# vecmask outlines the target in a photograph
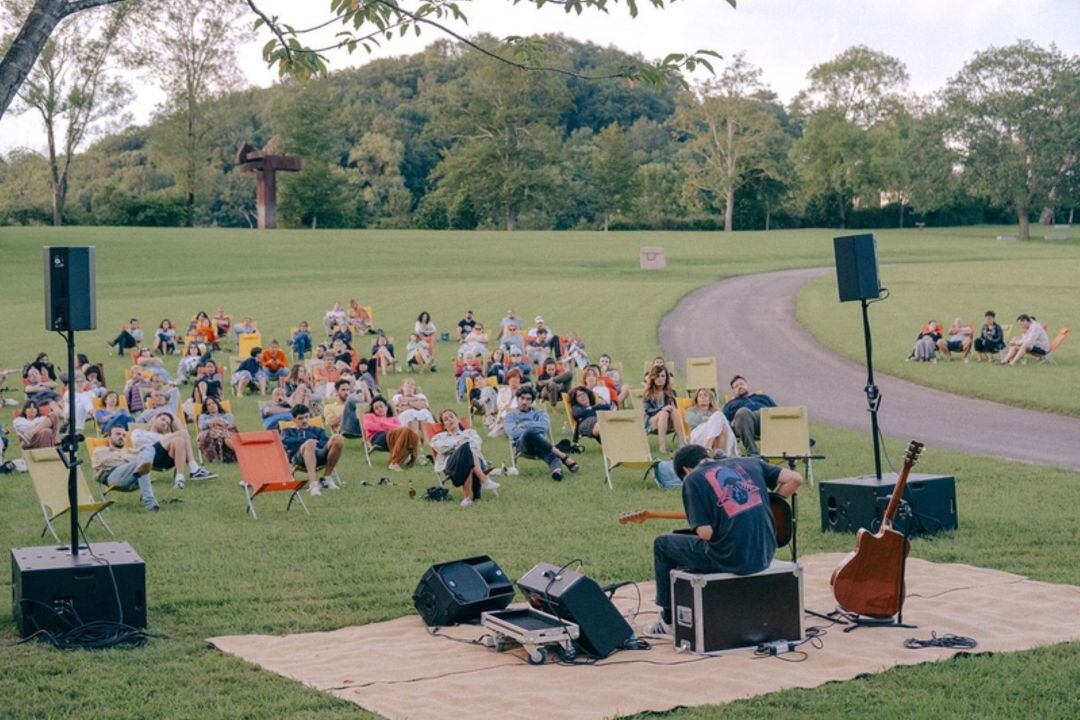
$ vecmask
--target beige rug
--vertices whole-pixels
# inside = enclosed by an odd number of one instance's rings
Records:
[[[244,635],[212,638],[208,641],[219,649],[390,718],[418,720],[465,716],[476,720],[597,719],[690,706],[722,703],[794,687],[808,688],[886,669],[951,657],[956,651],[945,649],[906,650],[901,643],[910,636],[929,637],[931,631],[970,636],[979,642],[976,652],[1016,651],[1080,638],[1080,588],[1033,581],[1017,575],[959,564],[938,564],[912,559],[908,564],[905,618],[919,629],[861,629],[845,634],[836,626],[829,628],[822,649],[807,648],[808,658],[800,663],[752,659],[749,651],[703,659],[675,652],[670,642],[656,642],[650,651],[621,652],[592,666],[526,665],[520,650],[501,654],[482,646],[459,643],[429,633],[418,616],[328,632],[283,636]],[[841,554],[803,557],[806,608],[823,612],[835,605],[827,581]],[[640,584],[644,604],[635,624],[641,629],[656,618],[652,582]],[[627,615],[637,607],[637,594],[633,587],[623,587],[615,598]],[[447,636],[471,640],[484,633],[478,626],[446,629]],[[808,616],[807,625],[822,625],[826,622]]]

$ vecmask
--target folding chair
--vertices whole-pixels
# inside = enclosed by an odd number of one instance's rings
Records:
[[[676,404],[683,426],[686,431],[688,438],[689,436],[689,428],[686,417],[687,410],[693,406],[694,398],[687,396],[689,397],[676,397]]]
[[[237,347],[237,355],[241,358],[245,359],[250,356],[251,350],[256,347],[261,347],[262,343],[261,333],[257,331],[250,333],[243,333],[238,336]]]
[[[27,465],[45,522],[45,526],[41,534],[48,532],[60,543],[60,539],[52,522],[70,511],[68,492],[68,479],[69,471],[62,459],[57,448],[40,448],[23,451],[23,457]],[[91,493],[80,468],[77,467],[76,490],[77,488],[78,513],[85,519],[81,527],[84,533],[95,517],[111,535],[115,535],[100,513],[113,504],[111,500],[96,501]]]
[[[619,466],[634,468],[647,468],[652,466],[654,462],[641,417],[635,409],[624,411],[605,411],[597,413],[606,482],[609,489],[613,489],[610,471]]]
[[[466,378],[466,392],[463,401],[468,404],[470,415],[477,414],[472,412],[472,407],[473,407],[469,398],[472,392],[477,386],[474,378]],[[486,387],[497,387],[498,383],[498,379],[495,377],[487,377],[483,379]]]
[[[713,357],[690,358],[686,359],[686,381],[685,385],[688,395],[699,389],[710,389],[715,393],[718,387],[718,371],[717,358]]]
[[[423,423],[422,429],[425,442],[430,449],[434,460],[438,458],[438,453],[430,444],[432,439],[444,429],[441,423]],[[471,425],[467,417],[459,417],[459,422],[462,429],[469,429]],[[434,470],[434,462],[433,464],[433,471],[435,474],[437,482],[442,483],[442,479],[439,475],[438,471]]]
[[[576,432],[576,422],[573,416],[572,407],[569,395],[566,393],[562,393],[561,396],[563,406],[565,411],[567,426],[571,432]]]
[[[200,416],[203,412],[203,403],[192,403],[192,410],[194,418],[194,434],[193,438],[196,442],[193,443],[200,463],[204,462],[203,454],[201,450],[198,446],[198,441],[199,430],[198,421]],[[228,413],[232,413],[231,401],[227,400],[219,401],[219,406],[222,411]]]
[[[253,499],[262,493],[278,491],[289,491],[290,495],[286,510],[290,510],[293,500],[297,500],[306,514],[311,515],[300,492],[308,483],[307,478],[295,479],[278,432],[266,430],[256,432],[238,433],[233,436],[235,453],[242,478],[240,483],[244,491],[247,509],[253,519],[257,519]]]
[[[94,451],[100,447],[108,447],[109,442],[108,438],[86,438],[84,441],[87,449],[88,455],[92,458]],[[97,484],[100,485],[101,496],[104,501],[108,494],[119,488],[117,486]],[[125,435],[125,448],[132,448],[132,443],[130,433]]]
[[[1069,327],[1064,327],[1059,332],[1050,345],[1047,354],[1043,356],[1039,359],[1038,364],[1056,364],[1054,357],[1054,353],[1071,331]]]
[[[278,425],[278,436],[280,439],[280,432],[286,429],[296,428],[298,424],[294,421],[281,421]],[[309,418],[310,426],[325,429],[325,420],[320,416]],[[342,481],[336,467],[332,474],[332,478],[340,487],[344,488],[346,484]],[[295,465],[293,471],[307,469],[302,465]]]
[[[799,461],[804,464],[808,482],[813,486],[812,460],[817,456],[811,455],[808,415],[806,406],[764,408],[760,409],[761,431],[759,449],[761,458],[774,462],[792,464]]]
[[[670,375],[673,379],[675,376],[675,366],[674,361],[670,360],[666,360],[665,365]],[[652,365],[652,361],[646,361],[644,364],[643,375],[647,375]]]

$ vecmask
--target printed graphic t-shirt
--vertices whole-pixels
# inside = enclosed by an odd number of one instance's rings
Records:
[[[768,496],[769,489],[775,489],[781,468],[758,458],[732,458],[704,463],[686,477],[683,484],[683,500],[690,527],[711,526],[714,532],[708,549],[719,567],[736,574],[752,574],[768,568],[776,551],[776,533]]]

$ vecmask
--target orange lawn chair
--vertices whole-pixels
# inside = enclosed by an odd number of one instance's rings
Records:
[[[242,478],[241,485],[244,489],[247,508],[253,519],[257,519],[253,503],[254,497],[266,492],[281,491],[289,491],[290,495],[286,510],[289,510],[294,499],[298,501],[306,514],[310,514],[300,492],[308,483],[307,478],[295,479],[278,432],[266,430],[256,432],[238,433],[233,435],[233,445]]]

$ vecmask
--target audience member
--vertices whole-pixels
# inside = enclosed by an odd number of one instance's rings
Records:
[[[312,348],[312,339],[308,322],[305,320],[300,322],[298,328],[292,335],[289,340],[289,344],[300,361],[304,361],[307,354],[311,352]]]
[[[469,333],[472,331],[477,323],[474,316],[473,310],[467,309],[463,318],[457,323],[459,341],[464,342]]]
[[[59,404],[54,401],[49,401],[45,406],[51,411],[47,414],[42,414],[37,404],[30,402],[25,403],[19,414],[14,419],[12,425],[18,436],[20,447],[24,449],[49,448],[59,445],[61,432],[61,421],[63,417],[63,411]]]
[[[177,335],[176,330],[171,321],[167,317],[159,323],[159,326],[155,333],[155,337],[153,345],[153,351],[158,352],[163,355],[168,354],[175,354],[177,347]]]
[[[431,320],[430,314],[426,311],[422,311],[419,315],[414,326],[414,332],[425,340],[434,339],[437,331],[435,325]]]
[[[1016,318],[1023,331],[1022,336],[1010,342],[1002,355],[1001,364],[1017,365],[1025,355],[1029,354],[1038,357],[1044,357],[1049,351],[1049,338],[1044,327],[1034,317],[1027,314],[1022,314]]]
[[[461,504],[464,508],[481,497],[481,488],[496,492],[500,485],[488,477],[490,465],[482,455],[482,439],[476,431],[470,428],[463,428],[459,418],[453,410],[447,409],[440,414],[441,431],[431,439],[430,444],[435,453],[435,471],[444,481],[449,480],[453,486],[463,488],[463,499]]]
[[[208,347],[198,342],[192,342],[187,345],[183,355],[178,363],[177,374],[177,380],[181,383],[186,383],[196,375],[197,369],[204,359],[204,355],[209,356]]]
[[[515,332],[522,327],[522,322],[515,314],[514,310],[512,308],[507,310],[505,315],[500,321],[500,330],[498,339],[501,340],[505,338],[512,325]]]
[[[989,310],[985,312],[984,323],[980,331],[980,336],[974,339],[974,348],[977,361],[981,360],[990,361],[990,356],[1001,352],[1006,346],[1003,329],[996,321],[996,312]]]
[[[403,465],[409,467],[416,462],[420,438],[411,428],[403,427],[385,399],[380,396],[373,399],[369,412],[365,413],[362,420],[362,426],[366,442],[372,447],[391,453],[388,468],[399,472]]]
[[[291,413],[296,425],[281,431],[281,440],[291,464],[298,467],[302,467],[307,471],[309,493],[313,496],[319,495],[322,489],[339,489],[338,484],[331,478],[344,449],[344,440],[340,434],[328,435],[324,429],[311,425],[311,411],[306,405],[293,406]],[[316,476],[319,468],[323,469],[322,478]]]
[[[231,382],[236,395],[242,397],[248,385],[253,383],[257,388],[260,395],[265,395],[267,390],[268,373],[260,361],[262,348],[257,346],[251,349],[248,359],[244,359],[232,374]]]
[[[263,349],[260,355],[259,361],[265,371],[268,380],[277,380],[279,385],[283,385],[285,379],[289,373],[288,360],[277,339],[271,339],[269,347]]]
[[[547,358],[542,364],[536,383],[538,395],[549,402],[553,407],[561,404],[561,396],[569,391],[573,377],[573,371],[565,369],[552,358]]]
[[[205,461],[211,463],[232,463],[236,461],[232,437],[237,430],[232,414],[223,410],[219,401],[211,397],[203,404],[202,411],[197,417],[198,432],[197,437],[197,444]]]
[[[196,369],[196,379],[192,397],[194,402],[203,403],[212,397],[222,401],[224,394],[224,383],[221,372],[215,361],[207,357]]]
[[[23,377],[23,390],[28,400],[37,404],[43,404],[54,401],[58,401],[60,397],[59,389],[56,382],[47,375],[42,373],[37,367],[31,365],[26,368]]]
[[[415,332],[410,334],[407,346],[407,364],[410,368],[420,372],[434,371],[435,367],[428,342]]]
[[[189,471],[192,479],[210,479],[217,476],[196,462],[191,440],[186,430],[178,428],[174,417],[165,412],[154,417],[148,429],[137,429],[131,432],[133,446],[137,451],[148,447],[153,449],[152,463],[155,470],[174,470],[174,487],[181,490],[185,488],[185,470]],[[148,456],[140,453],[140,459]]]
[[[261,403],[259,407],[259,414],[263,422],[264,428],[268,430],[277,430],[280,422],[292,420],[292,406],[288,403],[284,388],[278,387],[272,390],[268,401]]]
[[[761,393],[751,393],[746,379],[740,375],[735,375],[729,383],[734,395],[723,407],[723,413],[730,423],[738,440],[742,442],[746,455],[759,455],[756,439],[760,436],[760,409],[766,407],[776,407],[775,401],[768,395]]]
[[[456,380],[455,387],[457,400],[460,401],[465,398],[467,391],[467,381],[471,379],[476,384],[480,378],[484,378],[484,369],[478,355],[471,352],[466,352],[461,360],[455,363],[455,368],[454,372]]]
[[[392,344],[387,336],[382,333],[378,333],[370,354],[372,359],[375,363],[379,374],[384,375],[391,369],[395,369],[400,372],[400,367],[395,357]]]
[[[435,423],[434,418],[431,413],[428,399],[418,388],[414,380],[406,377],[401,383],[397,392],[392,396],[391,401],[396,417],[401,424],[408,427],[422,437],[422,423]]]
[[[241,321],[233,327],[233,332],[237,339],[242,335],[249,334],[253,334],[258,332],[257,326],[255,320],[250,316],[245,316]]]
[[[499,385],[505,384],[506,374],[508,369],[506,353],[500,348],[496,348],[492,352],[485,369],[485,375],[488,377],[495,377]]]
[[[115,426],[103,433],[108,440],[107,446],[95,448],[91,456],[91,464],[97,482],[107,487],[113,487],[125,492],[139,489],[141,500],[146,510],[155,511],[160,509],[153,492],[150,476],[155,454],[155,447],[147,445],[141,452],[127,446],[127,433],[123,427]]]
[[[487,353],[490,338],[482,323],[476,322],[472,328],[462,339],[462,343],[459,349],[459,356],[463,356],[467,353],[471,353],[480,358]]]
[[[215,329],[218,338],[226,338],[232,328],[232,318],[224,312],[223,308],[218,307],[215,315],[212,319],[212,323]]]
[[[938,340],[936,344],[939,350],[945,355],[947,360],[951,361],[953,352],[961,352],[964,360],[967,361],[972,345],[974,330],[972,325],[962,323],[961,318],[956,317],[946,337]]]
[[[127,410],[120,405],[120,396],[114,391],[108,391],[102,399],[102,407],[94,411],[94,418],[102,436],[108,436],[114,426],[126,430],[135,419]]]
[[[365,307],[360,304],[355,298],[350,301],[350,312],[348,320],[348,324],[356,335],[362,335],[367,333],[371,330],[372,319],[370,314]]]
[[[713,452],[719,451],[728,457],[738,456],[737,444],[735,434],[726,416],[718,409],[716,397],[711,389],[701,388],[693,394],[693,403],[685,412],[686,424],[690,432],[689,437],[690,443],[704,447]]]
[[[323,319],[323,324],[328,336],[333,334],[336,328],[346,326],[347,315],[340,302],[335,302],[330,310],[325,313]]]
[[[136,318],[131,318],[128,323],[123,326],[117,337],[107,343],[111,347],[116,347],[118,356],[123,356],[128,349],[138,347],[143,340],[144,335]]]
[[[575,424],[574,431],[574,443],[581,437],[589,437],[599,440],[600,432],[597,415],[598,411],[612,410],[613,408],[610,404],[599,400],[589,389],[583,386],[578,386],[571,391],[569,395],[571,403],[571,413]]]
[[[516,350],[523,355],[525,351],[525,339],[519,332],[518,325],[511,323],[505,326],[501,340],[501,347],[505,352],[510,353]]]
[[[935,361],[935,353],[944,334],[944,330],[942,326],[932,319],[923,326],[917,336],[915,344],[911,354],[908,359],[923,362],[930,362]]]
[[[550,419],[547,413],[534,406],[535,392],[531,386],[522,386],[516,393],[517,407],[507,412],[503,420],[505,432],[512,442],[515,452],[522,456],[535,458],[547,463],[553,480],[561,481],[563,477],[560,461],[574,474],[579,470],[578,464],[566,454],[553,445],[549,436]]]

